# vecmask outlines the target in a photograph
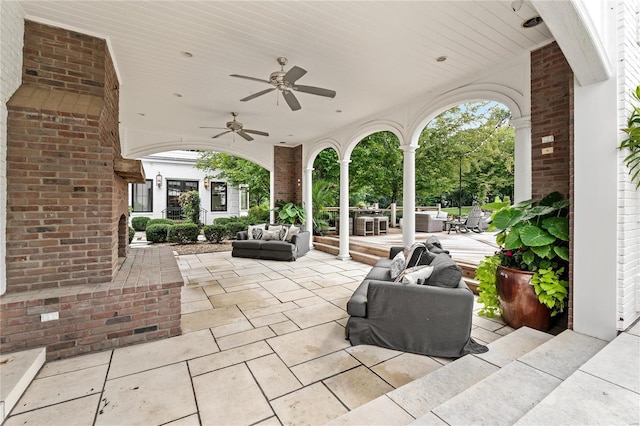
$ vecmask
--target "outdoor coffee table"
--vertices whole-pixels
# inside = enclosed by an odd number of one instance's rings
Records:
[[[467,232],[465,225],[466,220],[456,219],[452,220],[449,220],[445,221],[445,229],[443,230],[448,231],[449,235],[452,229],[456,231],[456,233],[461,232]]]

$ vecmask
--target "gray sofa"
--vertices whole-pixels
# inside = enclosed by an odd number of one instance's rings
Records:
[[[442,232],[444,228],[445,223],[447,219],[447,212],[429,211],[425,211],[423,212],[415,212],[415,228],[416,232],[427,232],[431,233],[438,232]],[[437,217],[439,213],[442,217]]]
[[[353,345],[366,344],[379,346],[402,351],[441,357],[459,357],[471,353],[480,353],[488,351],[487,347],[477,343],[470,336],[471,332],[474,297],[462,279],[462,273],[460,269],[441,248],[437,247],[418,264],[434,264],[433,274],[422,284],[405,284],[391,281],[390,270],[391,260],[401,248],[392,248],[388,259],[382,259],[373,267],[347,303],[347,310],[350,315],[346,328],[346,336]]]
[[[242,231],[237,233],[236,240],[232,242],[232,257],[239,257],[261,259],[294,261],[308,252],[311,238],[310,232],[306,231],[302,231],[292,236],[290,241],[249,239],[248,231]]]

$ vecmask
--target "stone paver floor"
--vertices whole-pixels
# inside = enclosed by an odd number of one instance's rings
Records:
[[[283,262],[233,258],[229,252],[179,256],[178,263],[185,279],[182,295],[182,336],[46,363],[15,408],[4,425],[119,425],[130,424],[153,425],[205,425],[256,424],[281,425],[323,424],[355,408],[438,368],[452,360],[405,353],[372,346],[352,346],[344,337],[347,301],[371,267],[354,261],[341,261],[328,254],[313,250],[295,262]],[[473,336],[479,341],[488,343],[513,331],[498,319],[490,320],[474,316]]]

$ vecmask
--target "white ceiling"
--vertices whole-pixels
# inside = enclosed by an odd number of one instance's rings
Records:
[[[526,1],[518,12],[512,11],[510,1],[230,1],[47,1],[22,2],[28,18],[99,36],[109,40],[120,77],[121,126],[189,140],[206,140],[220,131],[197,128],[201,126],[224,126],[235,110],[246,128],[270,132],[270,137],[256,136],[256,143],[297,143],[316,139],[328,132],[390,108],[438,87],[471,80],[551,39],[551,35],[544,24],[532,29],[521,28],[522,21],[537,14]],[[269,73],[280,69],[275,59],[280,56],[290,59],[285,71],[295,64],[309,71],[297,83],[332,89],[338,92],[334,99],[295,92],[303,110],[294,112],[273,92],[247,102],[239,102],[241,98],[270,87],[264,83],[229,77],[233,73],[268,79]],[[446,62],[435,62],[438,56],[447,56]],[[192,52],[193,58],[183,57],[182,51]]]

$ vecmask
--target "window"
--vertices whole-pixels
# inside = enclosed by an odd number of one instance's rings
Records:
[[[211,211],[227,211],[227,186],[225,182],[211,182]]]
[[[198,191],[198,181],[189,181],[171,180],[167,179],[167,207],[164,213],[164,217],[175,220],[183,220],[183,213],[178,198],[183,193],[191,191]]]
[[[240,210],[248,210],[249,208],[249,189],[248,185],[240,185],[239,189],[240,191]]]
[[[133,212],[153,212],[153,180],[145,180],[147,181],[143,184],[136,183],[132,184],[132,195],[131,204]]]

